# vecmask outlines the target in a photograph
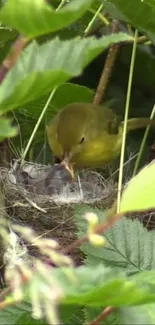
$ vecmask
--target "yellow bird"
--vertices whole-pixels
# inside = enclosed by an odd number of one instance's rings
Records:
[[[47,131],[48,141],[54,155],[60,159],[67,166],[74,164],[76,169],[87,167],[93,168],[102,167],[106,164],[108,164],[120,154],[122,140],[123,122],[120,117],[115,114],[111,109],[90,103],[79,103],[73,103],[68,105],[59,111],[47,127]],[[145,127],[150,124],[155,124],[155,120],[151,120],[148,118],[132,118],[128,120],[127,127],[127,131]]]

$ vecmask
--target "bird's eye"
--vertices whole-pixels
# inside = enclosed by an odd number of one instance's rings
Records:
[[[80,144],[81,144],[85,141],[85,137],[82,137],[79,143]]]

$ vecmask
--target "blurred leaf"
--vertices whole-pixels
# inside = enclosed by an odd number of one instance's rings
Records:
[[[75,305],[60,305],[59,308],[59,312],[60,318],[63,324],[68,325],[73,325],[71,324],[79,325],[83,325],[84,323],[84,312],[83,307]]]
[[[52,279],[55,279],[55,283],[59,283],[60,286],[63,292],[63,297],[61,303],[64,305],[76,305],[82,306],[86,305],[91,306],[103,306],[111,305],[115,307],[124,306],[128,306],[136,304],[150,303],[155,301],[155,295],[154,290],[151,290],[150,286],[146,284],[144,287],[145,277],[137,282],[135,278],[131,276],[127,278],[122,272],[119,273],[114,270],[110,268],[107,268],[100,264],[92,267],[86,266],[81,266],[77,268],[70,268],[64,267],[51,270],[51,275]],[[31,281],[37,286],[37,292],[42,287],[43,283],[39,274],[35,274]],[[27,293],[28,292],[28,283],[26,286]],[[50,274],[48,274],[49,279]],[[29,284],[31,287],[31,282]]]
[[[91,265],[98,265],[99,263],[103,263],[107,266],[111,266],[113,269],[120,270],[124,270],[128,274],[133,274],[139,272],[143,270],[150,270],[155,268],[155,232],[154,230],[150,232],[136,219],[133,221],[127,218],[123,217],[118,221],[116,222],[103,234],[106,240],[106,245],[103,247],[93,247],[90,243],[86,243],[81,246],[82,251],[86,254],[87,258],[86,260],[86,264]],[[78,230],[78,237],[80,238],[86,233],[87,229],[87,222],[83,217],[84,213],[89,212],[93,212],[97,214],[99,221],[103,224],[105,221],[105,214],[102,210],[90,208],[87,206],[80,206],[75,208],[75,212],[76,222]]]
[[[16,31],[8,29],[9,28],[4,27],[0,27],[0,46],[1,46],[6,42],[9,40],[14,40],[15,38],[18,34]]]
[[[93,0],[75,0],[70,2],[58,11],[54,11],[51,5],[49,5],[46,1],[42,0],[22,0],[24,1],[16,0],[10,0],[5,3],[0,12],[0,20],[5,24],[16,29],[21,33],[30,37],[34,37],[52,32],[60,29],[71,24],[81,16],[88,9],[91,4]]]
[[[11,306],[1,310],[0,315],[0,324],[7,325],[14,325],[19,324],[21,323],[17,323],[20,318],[23,314],[27,313],[30,314],[31,312],[31,305],[25,302],[21,303],[16,304],[18,305]],[[27,324],[23,322],[22,322],[21,324]]]
[[[9,28],[2,26],[0,26],[0,62],[2,62],[6,56],[8,52],[10,49],[10,47],[16,38],[18,34],[16,31],[12,30],[9,29]]]
[[[17,129],[11,125],[11,123],[12,121],[8,119],[4,118],[1,117],[0,120],[0,141],[2,141],[6,138],[9,138],[15,136],[17,133]]]
[[[100,4],[100,0],[94,0],[90,8],[77,20],[71,24],[66,27],[59,30],[59,38],[64,40],[64,39],[68,40],[74,37],[78,36],[83,36],[85,30],[95,13],[98,8],[99,8]],[[49,34],[44,35],[39,37],[39,41],[43,42],[51,40],[53,38],[58,35],[58,32],[57,31]],[[100,24],[101,26],[101,21],[96,17],[95,21],[93,24],[91,29],[89,30],[91,31],[95,28]],[[58,6],[58,2],[57,1],[57,5],[56,8]],[[54,5],[53,3],[52,1],[52,5]],[[102,24],[103,26],[103,21]]]
[[[25,50],[15,65],[5,78],[0,88],[0,108],[1,112],[5,112],[9,110],[20,106],[30,101],[32,101],[42,96],[74,76],[80,75],[84,67],[96,57],[100,53],[113,43],[115,43],[131,39],[125,34],[120,33],[115,35],[105,36],[99,39],[98,40],[92,37],[85,39],[74,39],[70,41],[61,41],[57,38],[46,44],[39,46],[34,42],[29,46]]]
[[[155,304],[144,304],[146,305],[138,306],[134,306],[122,308],[119,309],[118,312],[120,316],[119,319],[120,317],[119,323],[118,321],[113,324],[122,325],[122,324],[125,325],[131,324],[136,325],[147,324],[151,325],[155,324]]]
[[[127,325],[131,324],[132,325],[151,324],[155,324],[155,304],[146,304],[139,306],[123,307],[113,311],[113,312],[102,321],[99,323],[102,325]],[[89,322],[96,318],[103,310],[103,308],[96,308],[86,307],[86,312],[87,318]]]
[[[124,212],[139,211],[151,209],[155,208],[155,195],[154,197],[155,189],[155,164],[154,162],[144,168],[133,178],[131,180],[128,184],[122,195],[120,210],[121,213]]]
[[[93,307],[88,306],[86,307],[85,308],[86,324],[93,321],[94,320],[102,313],[105,308],[101,307],[91,308]],[[99,324],[101,325],[120,324],[119,313],[119,309],[115,311],[114,311],[108,316],[103,319]],[[123,323],[122,323],[123,325],[125,324]],[[129,306],[128,308],[130,308]]]
[[[112,311],[113,312],[100,322],[101,325],[127,325],[131,324],[132,325],[151,324],[155,324],[155,304],[144,304],[146,305],[136,306],[122,307]],[[86,323],[93,321],[98,316],[103,312],[104,308],[99,307],[93,308],[89,306],[90,307],[87,306],[86,308],[85,306]]]
[[[18,319],[14,324],[15,325],[45,325],[49,324],[44,320],[40,319],[34,319],[31,314],[30,312],[24,312]]]
[[[155,316],[155,305],[150,303],[145,305],[137,306],[131,306],[118,308],[117,310],[112,312],[101,324],[148,324],[154,324]],[[86,274],[88,271],[88,282],[84,275],[85,282],[85,286],[83,282],[82,288],[81,295],[73,296],[71,297],[80,304],[80,299],[85,300],[87,295],[87,300],[85,310],[85,314],[86,320],[91,321],[101,313],[106,305],[106,296],[103,300],[103,287],[108,289],[109,283],[104,285],[101,281],[108,272],[103,271],[103,267],[98,267],[97,272],[98,282],[96,277],[95,286],[99,283],[102,288],[102,293],[100,297],[98,296],[97,304],[101,305],[103,307],[93,307],[98,289],[94,287],[93,291],[89,292],[90,268],[85,268]],[[12,306],[8,307],[2,310],[0,314],[0,323],[4,325],[22,325],[20,324],[29,325],[42,325],[47,324],[45,320],[36,320],[32,318],[31,313],[31,305],[24,301],[25,302]],[[119,291],[115,293],[115,291],[112,292],[112,286],[110,287],[110,291],[107,292],[107,305],[110,298],[110,294],[113,301],[119,300],[118,302],[123,299],[123,295],[130,290],[128,302],[128,296],[124,296],[124,301],[122,305],[130,304],[132,300],[134,304],[149,298],[148,289],[142,290],[131,278],[127,279],[123,277],[120,281],[121,286]],[[70,305],[71,299],[68,294],[65,299],[65,301],[69,297],[69,304],[64,305],[63,309],[66,310],[65,315],[60,306],[59,312],[60,318],[63,323],[67,325],[76,324],[83,324],[84,322],[82,309],[74,305]],[[78,275],[79,285],[81,285],[81,274],[85,275],[84,266],[75,271],[74,275]],[[59,269],[54,272],[59,277],[65,271]],[[71,285],[71,291],[73,291],[72,282],[76,288],[76,281],[70,281]],[[66,280],[69,277],[69,273],[67,272]],[[153,295],[149,297],[154,300],[154,293]],[[130,286],[134,289],[131,293]],[[93,292],[96,294],[93,298]],[[95,277],[91,275],[91,279]],[[63,283],[64,278],[63,276],[62,283]],[[124,282],[124,289],[123,286],[123,280]],[[70,292],[70,287],[68,287],[68,288]],[[69,312],[67,317],[67,311]],[[82,268],[83,270],[78,271]],[[135,298],[135,293],[136,295],[136,301]],[[65,293],[67,294],[67,289]],[[115,296],[112,298],[113,294]],[[99,292],[100,295],[100,289]]]
[[[155,22],[154,18],[155,14],[155,1],[153,0],[132,0],[128,1],[120,0],[102,0],[104,4],[110,13],[117,18],[123,20],[130,23],[140,30],[151,35],[153,37],[155,37]]]

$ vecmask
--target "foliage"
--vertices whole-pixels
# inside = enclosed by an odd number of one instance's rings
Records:
[[[136,220],[132,221],[126,218],[123,218],[114,223],[114,225],[104,232],[105,243],[103,247],[96,247],[89,243],[82,244],[82,249],[86,255],[85,265],[75,268],[71,266],[58,268],[48,268],[40,264],[38,266],[28,281],[20,290],[22,289],[27,301],[32,302],[32,308],[34,308],[37,300],[37,309],[44,306],[49,306],[48,301],[53,296],[52,292],[61,292],[59,303],[60,305],[60,317],[66,324],[70,324],[76,316],[81,318],[76,319],[78,323],[84,321],[84,317],[89,321],[97,317],[106,306],[113,306],[113,310],[108,317],[108,322],[121,323],[125,324],[131,321],[131,324],[139,323],[145,318],[150,325],[154,322],[154,303],[155,299],[154,290],[154,252],[153,247],[155,231],[150,232],[144,228],[140,222]],[[25,319],[28,324],[35,324],[35,320],[30,316],[31,310],[31,304],[24,303],[21,305],[4,309],[0,316],[1,321],[9,316],[12,324],[20,324],[20,320]],[[86,213],[96,214],[99,218],[98,226],[106,223],[106,214],[101,210],[80,206],[75,208],[75,214],[77,222],[78,232],[79,238],[83,238],[84,233],[88,233],[86,220],[83,218]],[[50,296],[48,296],[48,289],[47,282],[51,286],[50,291]],[[39,294],[43,284],[44,291],[42,296]],[[35,299],[32,294],[33,292],[37,295]],[[24,272],[24,264],[22,269]],[[81,305],[81,309],[77,308]],[[25,268],[26,274],[28,274]]]
[[[124,34],[118,34],[117,37],[115,35],[111,35],[107,38],[103,37],[98,40],[91,38],[81,40],[79,39],[75,39],[68,41],[62,41],[57,38],[45,44],[39,46],[36,42],[31,43],[25,50],[15,66],[11,70],[6,77],[0,89],[0,108],[1,112],[6,112],[11,109],[24,105],[24,104],[37,99],[53,90],[73,76],[77,76],[81,74],[83,68],[91,61],[102,51],[112,44],[120,41],[131,40],[131,38]],[[43,56],[46,60],[42,60]],[[71,60],[67,60],[69,56]],[[42,82],[40,84],[40,77]]]
[[[129,219],[123,217],[118,221],[104,233],[104,237],[106,241],[104,246],[97,249],[89,243],[83,244],[81,248],[87,256],[86,263],[89,265],[97,265],[102,262],[105,265],[117,270],[123,271],[128,274],[133,274],[142,271],[155,268],[155,264],[154,255],[155,248],[154,243],[155,231],[148,232],[143,226],[137,219],[133,221]],[[75,208],[76,221],[78,229],[78,235],[80,239],[86,232],[87,228],[87,224],[86,220],[80,217],[87,212],[94,212],[98,217],[100,224],[106,221],[106,213],[99,209],[93,209],[83,205]]]
[[[129,23],[130,23],[141,31],[147,34],[150,38],[154,39],[155,31],[155,26],[153,16],[154,18],[155,10],[155,5],[154,0],[143,0],[145,1],[137,0],[136,1],[132,0],[128,2],[124,2],[123,0],[103,0],[103,1],[109,12],[111,12],[116,18],[118,14],[120,18],[123,20]],[[146,11],[147,13],[147,18],[146,15]]]
[[[45,130],[47,121],[55,115],[58,110],[69,103],[78,101],[87,102],[92,102],[105,57],[105,51],[112,45],[119,43],[121,47],[114,71],[113,78],[106,95],[106,100],[114,100],[114,109],[123,116],[131,48],[133,41],[133,30],[137,27],[139,34],[136,61],[133,82],[133,89],[130,114],[136,116],[149,115],[154,101],[154,70],[155,64],[154,45],[155,25],[154,21],[155,5],[154,0],[132,0],[128,1],[120,0],[80,0],[60,1],[28,0],[8,0],[1,1],[0,16],[1,25],[0,30],[0,141],[14,137],[11,141],[20,155],[25,148],[37,122],[39,127],[33,139],[32,151],[35,150],[34,160],[38,154],[36,144],[41,146],[45,140]],[[65,324],[74,324],[92,323],[97,317],[102,316],[95,324],[155,324],[155,292],[154,288],[155,266],[155,229],[150,232],[137,220],[132,220],[118,215],[115,222],[108,219],[106,211],[82,205],[75,207],[74,211],[80,247],[86,257],[83,265],[76,267],[71,258],[58,249],[57,243],[51,240],[40,239],[38,246],[42,254],[48,256],[50,262],[58,267],[53,267],[45,262],[36,258],[34,269],[18,258],[11,267],[6,268],[6,277],[11,289],[4,299],[0,296],[0,323],[16,325],[25,324],[50,324],[60,320]],[[154,208],[155,204],[153,179],[154,163],[138,174],[128,185],[123,193],[121,204],[121,213],[138,210]],[[111,34],[110,23],[113,18],[118,18],[119,32]],[[22,234],[31,244],[31,230],[25,229]],[[87,218],[89,213],[96,215],[97,221]],[[43,112],[45,113],[39,125],[38,120]],[[93,70],[88,70],[99,61]]]
[[[56,31],[63,28],[67,25],[69,25],[79,18],[90,6],[93,1],[91,0],[74,0],[74,2],[70,1],[62,10],[54,10],[51,5],[42,0],[38,0],[32,1],[29,0],[19,1],[16,0],[6,1],[6,2],[2,8],[0,14],[0,20],[5,24],[16,29],[23,34],[29,37],[35,37],[39,35],[45,34]],[[25,9],[23,12],[23,8]]]
[[[155,164],[154,162],[152,163],[141,170],[138,175],[137,175],[133,178],[131,180],[124,191],[122,197],[121,205],[120,210],[121,212],[126,213],[124,212],[152,209],[155,207],[155,203],[154,196],[150,194],[155,192],[154,191],[154,174]]]

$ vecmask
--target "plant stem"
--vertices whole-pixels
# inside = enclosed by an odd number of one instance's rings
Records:
[[[132,82],[133,76],[134,66],[136,54],[137,40],[138,36],[138,32],[139,31],[135,30],[135,33],[133,46],[131,58],[129,75],[127,92],[125,109],[124,122],[123,132],[122,139],[121,155],[120,160],[120,168],[118,184],[117,204],[117,213],[119,213],[120,207],[121,193],[122,189],[123,173],[124,158],[125,152],[126,139],[127,127],[127,122],[128,118],[129,108],[131,93]]]
[[[137,43],[139,44],[143,43],[142,44],[146,42],[148,39],[145,35],[141,36],[137,38]]]
[[[84,36],[86,36],[90,30],[92,26],[98,15],[103,8],[103,4],[101,4],[98,9],[95,13],[93,17],[86,28],[84,32]]]
[[[97,226],[94,231],[95,234],[102,234],[108,229],[117,221],[123,216],[121,214],[117,214],[107,220],[107,223],[105,223],[102,225]],[[76,240],[72,243],[66,247],[61,250],[61,253],[66,254],[70,253],[71,252],[75,249],[80,246],[84,243],[88,241],[89,241],[89,237],[90,236],[86,235],[81,238]]]
[[[129,35],[133,36],[133,33],[132,28],[130,24],[125,25],[127,26],[127,28]]]
[[[63,8],[63,6],[66,2],[66,0],[62,0],[58,6],[55,11],[57,11],[61,9],[62,6]]]
[[[40,124],[47,109],[54,95],[57,88],[54,88],[49,97],[40,115],[39,119],[38,119],[33,131],[30,138],[24,151],[21,157],[21,165],[22,165],[30,148],[31,145],[37,131]]]
[[[142,142],[141,141],[141,145],[139,151],[138,156],[136,160],[133,173],[133,178],[136,174],[139,166],[140,160],[141,160],[144,148],[148,135],[149,131],[150,131],[151,125],[148,125],[145,131]],[[151,115],[150,116],[151,121],[154,118],[155,114],[155,106],[154,104],[152,111]]]
[[[107,26],[109,26],[110,23],[107,18],[103,15],[101,14],[103,13],[97,12],[97,16],[100,20],[101,22]],[[96,11],[90,8],[90,9],[88,10],[94,14],[96,13]]]
[[[118,44],[113,44],[109,49],[104,67],[100,78],[99,82],[93,102],[95,104],[99,104],[103,101],[105,92],[106,89],[112,73],[112,70],[116,60],[117,54],[119,50],[120,45]],[[114,20],[112,24],[112,28],[111,29],[113,33],[118,31],[118,25],[117,21]]]

